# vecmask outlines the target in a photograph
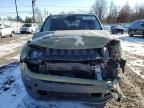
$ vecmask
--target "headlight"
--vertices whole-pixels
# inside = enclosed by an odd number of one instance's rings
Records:
[[[42,59],[44,55],[44,52],[39,50],[35,50],[30,53],[30,58],[36,60]]]

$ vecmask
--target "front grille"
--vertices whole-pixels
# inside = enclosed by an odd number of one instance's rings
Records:
[[[101,50],[100,48],[98,49],[76,49],[72,50],[62,49],[47,49],[45,54],[45,58],[48,58],[53,60],[57,59],[55,60],[66,60],[64,59],[68,60],[70,59],[73,60],[71,59],[76,60],[78,59],[79,60],[85,59],[90,60],[96,58],[101,57]]]

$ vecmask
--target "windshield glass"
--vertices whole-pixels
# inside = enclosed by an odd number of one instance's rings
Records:
[[[31,27],[33,25],[31,24],[25,24],[21,27]]]
[[[140,23],[141,27],[144,27],[144,21],[141,21],[141,25]]]
[[[49,31],[64,30],[101,30],[102,28],[99,22],[95,16],[91,15],[62,15],[64,16],[60,15],[58,16],[53,16],[49,18],[48,18],[43,27],[42,31]]]

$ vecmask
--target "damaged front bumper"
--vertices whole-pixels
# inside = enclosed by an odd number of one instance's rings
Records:
[[[25,63],[21,63],[21,73],[23,82],[27,90],[30,89],[28,90],[32,91],[36,96],[37,94],[45,96],[46,95],[50,95],[47,93],[50,93],[54,95],[64,94],[65,96],[68,95],[70,96],[72,93],[72,97],[76,96],[78,97],[85,96],[87,97],[83,100],[90,101],[103,102],[108,100],[112,98],[112,94],[111,93],[113,89],[113,83],[112,81],[108,81],[96,80],[85,79],[77,78],[73,78],[62,76],[47,75],[39,74],[32,72],[28,69],[26,64]],[[60,94],[57,94],[58,93]]]

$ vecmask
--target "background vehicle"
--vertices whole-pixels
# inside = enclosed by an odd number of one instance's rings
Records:
[[[111,31],[110,26],[103,25],[104,30],[108,31],[109,33]]]
[[[133,22],[132,23],[129,28],[128,31],[129,36],[140,35],[142,35],[144,38],[144,19],[142,20],[137,20]]]
[[[13,28],[9,25],[4,24],[0,24],[0,37],[10,36],[11,38],[13,36],[15,32]]]
[[[124,32],[124,28],[119,25],[113,25],[115,26],[111,26],[111,33],[114,34],[120,33],[123,34]]]
[[[117,83],[118,72],[119,64],[123,70],[124,63],[121,57],[120,45],[120,41],[113,39],[107,31],[104,31],[101,24],[95,15],[87,14],[69,14],[67,15],[53,15],[48,17],[44,23],[39,33],[35,33],[31,41],[27,42],[27,43],[22,50],[20,58],[21,66],[21,73],[24,85],[27,91],[33,98],[37,99],[41,99],[48,96],[61,97],[66,97],[71,96],[76,99],[79,98],[84,99],[84,101],[92,102],[96,103],[103,104],[114,96],[113,93],[119,96],[119,94],[116,87]]]
[[[36,31],[38,27],[38,25],[34,23],[26,23],[20,28],[20,32],[21,34],[26,33],[31,33],[36,32]]]

